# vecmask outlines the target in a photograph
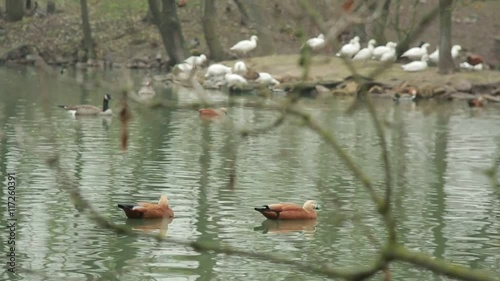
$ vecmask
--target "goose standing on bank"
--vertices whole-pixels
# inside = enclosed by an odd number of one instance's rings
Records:
[[[242,75],[242,76],[246,74],[248,70],[247,69],[246,64],[242,61],[237,61],[234,65],[232,69],[232,72],[236,74]]]
[[[207,78],[215,76],[222,76],[228,73],[231,73],[231,67],[226,66],[222,64],[213,64],[208,67],[208,68],[205,75],[205,78]]]
[[[305,45],[309,46],[311,49],[316,51],[317,50],[322,49],[325,45],[325,41],[324,36],[323,34],[319,34],[317,37],[311,38],[306,41],[302,46],[301,49],[304,48]]]
[[[410,58],[408,59],[416,61],[418,60],[421,60],[423,55],[426,54],[427,56],[428,52],[427,49],[430,45],[429,43],[425,43],[420,47],[415,47],[408,50],[401,55],[402,59],[404,57]]]
[[[397,43],[393,42],[389,42],[388,45],[388,50],[382,54],[381,58],[380,56],[380,61],[384,62],[387,61],[396,61],[397,57],[396,55],[396,51]]]
[[[247,80],[243,77],[237,74],[229,73],[228,72],[225,76],[225,80],[228,87],[239,86],[247,85],[248,84]]]
[[[251,40],[243,40],[237,43],[232,47],[231,46],[230,50],[240,55],[245,55],[249,52],[255,49],[257,45],[258,38],[256,35],[252,35],[250,39]]]
[[[456,59],[459,55],[459,54],[462,49],[463,48],[459,45],[453,45],[451,49],[451,53],[452,59]],[[430,55],[429,56],[429,60],[434,63],[437,64],[439,61],[439,47],[437,47],[435,51]]]
[[[191,65],[202,66],[205,62],[207,59],[205,55],[203,54],[199,56],[192,56],[183,61]]]
[[[370,40],[369,41],[367,47],[360,50],[353,58],[353,60],[362,60],[366,61],[366,60],[371,58],[373,54],[374,48],[375,43],[376,45],[376,40],[372,39]]]
[[[403,70],[409,72],[415,72],[424,70],[428,67],[428,63],[427,62],[429,58],[430,57],[426,54],[424,54],[421,59],[421,61],[414,61],[405,65],[402,65]]]
[[[350,43],[347,44],[342,47],[340,51],[335,55],[338,57],[343,56],[349,58],[351,58],[360,50],[359,37],[357,36],[352,39],[351,39]]]
[[[280,82],[273,78],[269,73],[259,72],[259,77],[254,81],[256,82],[263,85],[271,85],[275,86],[280,84]]]
[[[380,59],[382,55],[386,52],[390,50],[390,45],[395,44],[397,45],[397,43],[389,41],[390,42],[387,42],[385,46],[379,46],[375,48],[374,47],[372,59],[376,60]]]
[[[65,105],[57,105],[60,107],[75,115],[86,115],[90,116],[95,115],[112,115],[112,111],[109,107],[109,100],[111,100],[111,96],[109,94],[105,94],[103,100],[103,105],[102,109],[93,105],[71,105],[73,106]]]

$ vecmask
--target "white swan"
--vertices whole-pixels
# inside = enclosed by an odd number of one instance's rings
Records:
[[[463,48],[459,45],[453,45],[451,49],[451,53],[452,59],[456,59],[459,55],[459,54],[462,49]],[[439,61],[439,48],[437,47],[435,51],[429,56],[429,60],[432,62],[437,64]]]
[[[462,62],[464,63],[460,63],[460,68],[463,69],[477,71],[483,70],[483,64],[481,63],[476,65],[472,65],[467,62]]]
[[[228,67],[222,64],[213,64],[208,67],[208,68],[205,75],[205,78],[208,78],[214,76],[221,76],[228,73],[231,73],[231,67]]]
[[[393,42],[390,42],[386,45],[388,45],[388,50],[384,53],[383,53],[379,60],[384,62],[387,61],[396,61],[397,57],[396,55],[396,51],[397,43]]]
[[[380,46],[376,47],[373,51],[373,54],[372,59],[376,60],[380,59],[382,55],[386,52],[390,50],[390,45],[396,44],[397,47],[397,43],[389,41],[390,42],[387,42],[385,46]]]
[[[430,45],[429,43],[425,43],[420,47],[415,47],[408,50],[401,55],[401,57],[406,57],[412,60],[421,60],[421,59],[424,54],[429,54],[427,53],[427,49]]]
[[[250,39],[251,40],[243,40],[237,43],[232,47],[231,46],[230,50],[239,54],[243,54],[244,55],[253,50],[256,48],[257,44],[258,37],[256,35],[252,35]]]
[[[193,69],[193,65],[189,63],[185,62],[178,64],[174,67],[176,67],[183,72],[189,72]]]
[[[234,65],[232,69],[232,72],[240,75],[245,75],[247,73],[247,69],[246,64],[242,61],[237,61]]]
[[[351,58],[360,50],[359,37],[357,36],[352,39],[351,39],[350,43],[344,45],[341,49],[336,55],[338,56],[336,57],[344,56],[350,58]]]
[[[325,41],[324,36],[323,34],[319,34],[317,37],[311,38],[306,41],[305,44],[302,45],[301,49],[306,45],[307,45],[313,50],[317,50],[322,49],[325,45]]]
[[[228,87],[239,86],[245,85],[247,84],[247,80],[241,76],[237,74],[229,73],[228,72],[225,76],[225,80]]]
[[[427,62],[429,58],[430,57],[426,54],[424,54],[421,59],[420,61],[414,61],[402,66],[403,70],[409,72],[415,72],[425,70],[428,66]]]
[[[260,84],[267,85],[273,85],[275,86],[280,84],[280,82],[273,78],[269,73],[259,72],[259,77],[254,81]]]
[[[205,55],[203,54],[199,56],[192,56],[183,61],[189,64],[199,66],[203,65],[203,64],[207,59]]]
[[[376,43],[377,42],[373,39],[369,40],[367,47],[360,50],[353,58],[353,60],[366,60],[372,57],[374,46]]]

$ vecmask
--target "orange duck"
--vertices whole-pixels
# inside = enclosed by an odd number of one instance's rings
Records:
[[[223,107],[219,109],[217,109],[203,108],[198,110],[200,116],[213,117],[221,115],[227,115],[227,109]]]
[[[316,219],[318,207],[316,202],[312,200],[307,200],[302,207],[296,204],[288,203],[282,203],[266,205],[259,207],[253,208],[259,212],[263,215],[268,219],[277,220],[299,220]]]
[[[484,100],[482,96],[479,96],[479,97],[471,99],[468,100],[468,103],[469,107],[483,107],[484,105]]]
[[[482,56],[473,54],[471,54],[467,56],[467,63],[468,63],[473,66],[483,63],[483,61],[484,61]]]
[[[118,204],[119,208],[123,209],[127,217],[133,219],[154,219],[169,218],[173,218],[174,216],[173,210],[169,207],[167,195],[162,195],[157,203],[147,203],[141,202],[134,204]]]

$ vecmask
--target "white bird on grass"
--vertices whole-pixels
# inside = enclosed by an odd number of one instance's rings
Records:
[[[376,47],[373,51],[373,54],[372,59],[376,60],[381,58],[382,55],[386,52],[390,50],[390,47],[388,46],[395,44],[397,45],[397,43],[389,41],[390,42],[387,42],[385,46],[380,46]]]
[[[238,86],[242,86],[247,84],[247,80],[243,77],[237,74],[230,73],[226,73],[228,74],[225,74],[225,80],[228,87]]]
[[[184,62],[192,65],[200,66],[204,64],[204,63],[207,59],[205,55],[203,54],[199,56],[192,56],[184,60]]]
[[[213,64],[208,67],[208,68],[205,75],[205,78],[208,78],[214,76],[221,76],[231,72],[231,67],[226,66],[222,64]]]
[[[310,47],[313,50],[317,50],[322,49],[325,45],[325,41],[324,36],[323,34],[319,34],[317,37],[311,38],[306,41],[302,46],[301,49],[306,45]]]
[[[462,62],[464,63],[460,63],[460,68],[463,69],[475,71],[478,71],[483,70],[483,64],[481,63],[476,65],[472,65],[467,62]]]
[[[420,61],[414,61],[402,66],[403,70],[409,72],[415,72],[425,70],[428,66],[427,62],[429,58],[430,57],[426,54],[424,54],[421,59]]]
[[[230,48],[230,50],[238,54],[246,55],[249,52],[255,49],[257,45],[258,38],[256,35],[252,35],[250,39],[251,40],[244,40],[240,41]]]
[[[415,47],[408,50],[401,55],[401,57],[406,57],[410,59],[415,61],[420,60],[424,54],[428,54],[427,49],[430,45],[429,43],[425,43],[420,47]]]
[[[340,52],[336,53],[337,57],[343,56],[346,57],[351,58],[360,50],[359,37],[357,36],[352,39],[351,39],[350,43],[346,44],[341,48]]]
[[[451,49],[451,53],[452,59],[456,59],[459,55],[459,53],[462,49],[463,48],[459,45],[453,45]],[[429,56],[430,61],[437,64],[439,61],[439,48],[437,47],[435,51]]]
[[[234,65],[232,69],[232,72],[236,74],[243,75],[245,75],[247,72],[248,71],[246,65],[243,61],[237,61]]]
[[[366,60],[372,57],[374,46],[376,43],[377,42],[373,39],[369,40],[367,47],[360,50],[353,58],[353,60]]]
[[[380,56],[380,61],[384,62],[387,61],[396,61],[397,57],[396,55],[396,51],[397,43],[393,42],[390,42],[386,45],[388,45],[388,50],[382,54],[381,58]]]
[[[275,86],[280,84],[280,82],[273,78],[269,73],[259,72],[259,77],[254,81],[256,82],[263,85],[271,85]]]

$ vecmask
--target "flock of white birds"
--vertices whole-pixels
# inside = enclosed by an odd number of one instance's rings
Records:
[[[240,86],[244,86],[249,83],[245,77],[249,70],[245,62],[239,60],[231,67],[218,63],[211,64],[207,69],[205,75],[205,79],[223,79],[223,82],[229,87]],[[188,80],[194,68],[202,67],[207,62],[207,57],[203,54],[199,56],[192,56],[188,58],[183,62],[175,66],[179,71],[177,74],[177,78],[184,80]],[[256,35],[252,35],[249,40],[243,40],[237,43],[229,49],[234,53],[239,56],[243,56],[254,50],[257,46],[258,37]],[[264,72],[259,72],[255,82],[261,85],[274,86],[281,84],[271,74]]]
[[[339,57],[344,57],[356,61],[376,60],[384,62],[387,61],[396,61],[397,57],[396,52],[397,43],[393,42],[389,42],[385,45],[376,47],[376,41],[373,39],[369,40],[366,48],[361,48],[359,36],[355,36],[348,44],[343,45],[336,55]],[[246,64],[240,60],[231,67],[218,63],[211,64],[207,69],[205,75],[206,79],[221,79],[228,87],[248,85],[248,81],[245,77],[249,70]],[[432,54],[428,54],[429,43],[425,43],[418,47],[411,48],[402,54],[400,58],[407,58],[412,62],[400,66],[404,71],[415,72],[425,70],[428,66],[429,61],[437,64],[439,60],[439,52],[438,47]],[[178,70],[177,77],[181,79],[189,79],[194,68],[202,67],[207,62],[207,57],[203,54],[199,56],[192,56],[176,66]],[[230,51],[239,56],[244,56],[256,49],[258,38],[256,35],[252,35],[249,40],[242,40],[230,48]],[[326,45],[325,37],[322,33],[316,37],[308,39],[302,46],[301,49],[307,45],[311,50],[316,51],[323,49]],[[271,86],[275,86],[281,84],[271,74],[263,72],[259,72],[255,82],[262,85]],[[454,45],[451,49],[451,54],[453,59],[458,58],[462,47],[459,45]],[[482,70],[482,64],[472,66],[465,62],[460,64],[460,67],[475,70]]]
[[[389,42],[384,46],[375,47],[376,42],[373,38],[368,42],[367,47],[362,49],[359,42],[359,37],[355,36],[348,44],[343,45],[337,55],[339,57],[341,56],[352,59],[354,61],[365,61],[369,59],[383,61],[397,61],[396,51],[397,43],[393,42]],[[435,64],[437,64],[439,60],[439,48],[429,55],[428,53],[429,43],[425,43],[418,47],[414,47],[409,49],[401,55],[401,58],[406,58],[412,61],[412,62],[400,66],[405,71],[411,72],[424,71],[428,66],[428,62],[430,61]],[[453,59],[457,59],[462,51],[462,47],[459,45],[454,45],[451,49],[451,55]],[[466,69],[481,70],[483,69],[482,64],[472,66],[466,62],[462,62],[459,67]]]

